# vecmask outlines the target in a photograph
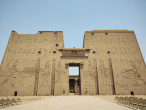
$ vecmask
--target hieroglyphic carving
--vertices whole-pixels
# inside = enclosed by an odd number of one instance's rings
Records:
[[[18,48],[13,49],[9,47],[8,50],[9,53],[11,53],[15,54],[16,53],[16,49]]]
[[[117,39],[118,44],[121,44],[121,41],[119,37],[115,38]]]
[[[91,61],[88,61],[88,76],[89,74],[92,79],[93,79],[92,70],[92,66]]]
[[[61,84],[61,62],[59,60],[57,67],[57,72],[56,70],[57,73],[56,74],[55,83],[60,82]]]
[[[18,53],[22,53],[22,48],[19,48],[17,52]]]
[[[48,49],[46,48],[43,49],[44,53],[44,57],[47,57],[48,55]]]
[[[118,39],[113,38],[114,43],[118,43],[117,40]]]
[[[109,68],[105,68],[104,61],[101,59],[99,59],[99,64],[100,62],[99,69],[101,73],[101,77],[103,78],[103,85],[107,86],[111,86],[111,79],[110,75]]]
[[[41,85],[42,87],[46,87],[50,84],[48,83],[50,76],[50,60],[48,60],[44,66],[45,66],[43,74],[41,74],[42,80],[43,78]]]
[[[128,52],[127,48],[123,48],[124,54],[127,54]]]
[[[51,50],[47,53],[51,54],[52,52],[52,50]]]
[[[88,76],[91,80],[90,82],[89,81],[87,83],[85,83],[87,87],[88,86],[88,84],[90,85],[90,84],[93,85],[93,87],[97,95],[98,94],[98,75],[97,75],[97,62],[96,59],[93,59],[93,62],[91,63],[91,61],[88,61],[88,74],[85,74],[86,75],[86,78]],[[89,83],[87,84],[87,83]],[[85,73],[86,73],[86,72]],[[91,83],[92,83],[92,84]]]
[[[122,41],[122,43],[126,43],[126,40],[123,36]]]
[[[112,46],[111,50],[112,54],[133,54],[137,51],[136,48],[126,47],[127,48],[120,46],[115,46],[117,47],[113,46]]]
[[[38,49],[34,49],[33,52],[33,54],[35,54],[37,50]]]
[[[2,82],[0,86],[0,87],[8,81],[9,81],[10,86],[14,87],[12,86],[14,86],[13,78],[14,80],[14,75],[17,71],[18,60],[12,59],[13,60],[8,60],[7,65],[7,69],[9,70],[9,74]]]
[[[88,87],[89,86],[94,84],[94,77],[93,73],[94,75],[92,65],[91,61],[88,61],[88,72],[85,72],[85,76],[88,77],[88,82],[87,80],[85,84],[84,82],[84,86]],[[89,82],[89,80],[90,80],[90,81]]]

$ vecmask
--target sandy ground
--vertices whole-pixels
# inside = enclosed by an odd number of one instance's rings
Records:
[[[21,97],[23,102],[23,104],[14,106],[12,106],[5,108],[0,109],[3,110],[132,110],[132,109],[122,106],[112,102],[113,98],[114,100],[114,96],[59,96],[41,97],[35,96],[37,97],[32,96],[34,97]],[[111,101],[107,101],[110,99]]]

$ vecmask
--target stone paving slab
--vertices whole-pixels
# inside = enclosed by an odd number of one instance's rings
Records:
[[[0,109],[3,110],[132,110],[132,109],[122,106],[112,102],[110,102],[101,98],[92,96],[53,96],[55,97],[50,97],[40,100],[34,101],[29,103],[13,106],[11,106],[6,108]]]

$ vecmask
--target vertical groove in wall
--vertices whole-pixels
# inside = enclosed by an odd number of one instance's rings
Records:
[[[35,78],[34,91],[34,95],[37,95],[38,87],[39,77],[40,65],[40,59],[37,59],[36,69]]]
[[[112,94],[115,95],[116,93],[115,88],[115,84],[113,72],[112,61],[110,55],[110,53],[108,53],[108,55],[109,59],[108,57],[109,63],[110,73],[111,77],[112,89]]]
[[[96,90],[96,94],[100,95],[99,94],[99,89],[98,80],[98,76],[97,65],[97,61],[98,60],[94,59],[94,63],[95,75],[95,82]]]
[[[52,72],[51,85],[51,95],[54,95],[54,91],[55,81],[55,59],[53,59],[52,68]]]
[[[95,87],[94,92],[95,90],[95,94],[97,94],[97,79],[96,66],[96,59],[93,59],[93,67],[94,71],[93,69],[94,73],[93,72],[94,76]]]
[[[79,95],[83,94],[81,92],[81,65],[83,69],[83,65],[80,64],[79,69],[79,84],[80,82],[79,87]]]

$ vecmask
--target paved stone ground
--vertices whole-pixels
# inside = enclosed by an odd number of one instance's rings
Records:
[[[1,109],[2,110],[131,110],[131,109],[117,104],[112,102],[110,102],[99,97],[89,96],[53,96],[55,97],[50,97],[43,99],[39,100],[24,104],[13,106]]]

